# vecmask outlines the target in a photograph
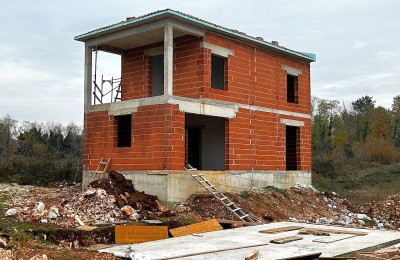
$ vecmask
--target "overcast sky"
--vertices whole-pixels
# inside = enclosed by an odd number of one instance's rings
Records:
[[[83,125],[83,43],[74,41],[75,36],[96,28],[124,20],[128,17],[141,15],[158,10],[168,8],[184,12],[223,26],[245,32],[254,36],[260,36],[269,41],[276,40],[283,46],[299,51],[317,53],[317,62],[312,63],[311,76],[312,95],[322,98],[350,101],[365,95],[373,96],[377,104],[389,108],[392,102],[393,97],[400,94],[400,0],[368,1],[345,0],[273,1],[266,0],[252,1],[183,0],[155,1],[100,0],[92,1],[9,1],[1,0],[0,22],[0,117],[9,114],[19,121],[55,121],[64,123],[73,122]],[[106,73],[113,74],[111,67],[118,73],[116,62],[103,56],[106,62],[101,69]]]

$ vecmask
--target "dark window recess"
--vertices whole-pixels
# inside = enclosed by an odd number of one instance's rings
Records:
[[[121,116],[117,116],[117,146],[120,147],[130,147],[131,145],[131,130],[132,120],[131,115],[123,115]]]
[[[289,75],[288,73],[287,78],[287,102],[294,103],[298,103],[298,78],[297,76]]]
[[[227,58],[222,57],[214,55],[212,55],[211,60],[211,87],[215,89],[224,90],[225,88],[225,66],[227,59]]]
[[[286,126],[286,170],[298,170],[299,158],[299,147],[300,149],[299,138],[300,128],[298,127],[290,126]]]
[[[196,169],[201,170],[201,128],[188,128],[186,134],[187,132],[186,149],[186,162]]]
[[[153,56],[151,61],[152,65],[152,76],[151,80],[152,86],[152,96],[159,96],[164,94],[164,56],[162,53],[161,55]]]

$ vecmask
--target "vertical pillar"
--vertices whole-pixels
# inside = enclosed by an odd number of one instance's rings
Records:
[[[89,47],[85,45],[85,55],[84,76],[84,110],[86,113],[88,109],[91,104],[92,94],[92,49]]]
[[[171,96],[172,96],[173,92],[172,86],[173,82],[173,29],[172,25],[168,24],[164,27],[164,95]]]

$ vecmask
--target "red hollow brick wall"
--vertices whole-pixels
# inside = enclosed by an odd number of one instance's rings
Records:
[[[117,147],[117,133],[116,117],[107,115],[107,112],[90,112],[85,115],[84,146],[84,160],[85,170],[95,170],[101,157],[112,158],[110,169],[119,170],[182,170],[184,163],[184,113],[179,111],[177,105],[164,104],[158,105],[143,106],[138,108],[137,112],[132,113],[132,142],[131,147]]]
[[[257,47],[252,46],[221,36],[207,32],[204,38],[185,36],[174,39],[173,95],[191,98],[208,98],[306,114],[310,114],[310,66],[309,62],[299,60]],[[84,160],[85,170],[94,170],[101,157],[112,157],[111,169],[122,170],[182,170],[184,165],[184,113],[179,111],[178,105],[164,105],[140,106],[137,112],[132,114],[132,148],[116,148],[116,119],[105,112],[90,112],[85,115]],[[286,170],[285,148],[286,126],[279,120],[288,119],[301,121],[306,124],[300,128],[300,153],[299,170],[311,170],[311,119],[302,118],[239,108],[235,118],[226,120],[225,152],[226,170]],[[122,99],[127,100],[147,97],[151,97],[151,58],[143,54],[146,49],[162,46],[161,42],[154,44],[129,50],[122,55]],[[211,50],[199,47],[202,41],[235,51],[233,56],[229,56],[227,64],[227,90],[211,89]],[[282,68],[283,64],[303,71],[298,78],[298,104],[288,103],[286,95],[286,72]]]

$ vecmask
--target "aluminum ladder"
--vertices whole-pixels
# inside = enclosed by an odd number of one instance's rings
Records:
[[[96,170],[95,170],[94,174],[92,178],[93,181],[97,175],[98,174],[100,174],[100,178],[102,178],[105,172],[106,172],[111,161],[111,158],[109,158],[105,161],[103,157],[101,158]],[[104,169],[101,169],[102,168]]]
[[[233,202],[228,198],[219,190],[206,179],[203,175],[204,174],[192,174],[191,176],[196,180],[219,201],[232,213],[240,220],[246,222],[255,222],[251,217],[250,215],[243,212],[241,208],[240,208]]]

